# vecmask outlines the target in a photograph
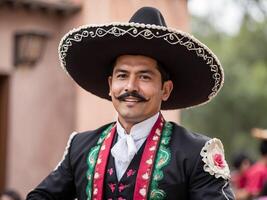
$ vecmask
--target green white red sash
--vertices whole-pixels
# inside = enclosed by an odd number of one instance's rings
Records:
[[[166,195],[164,191],[158,188],[158,181],[162,179],[163,175],[162,168],[169,162],[170,158],[170,151],[168,145],[170,140],[172,124],[168,122],[164,122],[162,115],[160,115],[153,127],[146,141],[145,148],[141,160],[141,164],[137,174],[135,187],[133,199],[137,200],[154,199],[163,199]],[[87,175],[88,183],[86,190],[88,200],[103,200],[103,192],[104,176],[106,169],[107,162],[110,152],[112,142],[116,133],[116,125],[110,125],[101,135],[98,141],[96,146],[92,147],[88,155],[87,161],[88,167]]]

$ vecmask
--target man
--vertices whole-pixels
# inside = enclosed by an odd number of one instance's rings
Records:
[[[267,130],[263,129],[255,128],[253,128],[251,132],[252,136],[260,140],[259,150],[260,154],[260,158],[251,166],[246,174],[246,183],[244,187],[245,188],[244,192],[247,196],[255,198],[256,197],[263,194],[265,188],[267,183]]]
[[[250,168],[253,163],[253,162],[247,154],[243,152],[240,152],[233,157],[232,163],[235,170],[232,171],[231,178],[232,186],[235,196],[236,200],[241,200],[248,199],[248,193],[245,189],[245,188],[247,184],[247,176],[250,170]]]
[[[64,36],[59,47],[59,52],[62,66],[71,77],[84,89],[102,98],[111,100],[118,114],[118,118],[116,122],[104,126],[96,130],[72,135],[69,140],[64,158],[53,172],[35,189],[28,195],[27,200],[40,199],[121,199],[176,199],[207,200],[234,199],[229,184],[229,169],[225,160],[222,143],[217,139],[210,139],[199,134],[192,133],[174,123],[166,122],[159,110],[186,108],[205,103],[211,100],[218,92],[222,86],[223,80],[223,72],[220,64],[215,55],[204,45],[188,34],[172,29],[167,28],[163,17],[157,9],[148,7],[143,7],[134,14],[129,23],[114,23],[103,25],[89,25],[75,29]]]

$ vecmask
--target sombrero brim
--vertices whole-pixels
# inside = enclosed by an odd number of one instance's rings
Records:
[[[61,65],[64,69],[72,78],[77,83],[83,88],[93,94],[105,99],[110,100],[109,94],[109,88],[107,79],[109,70],[116,57],[127,54],[132,55],[144,55],[155,59],[159,61],[169,73],[174,84],[174,89],[168,101],[162,103],[162,110],[186,108],[206,103],[212,99],[218,93],[222,86],[224,79],[223,70],[220,63],[217,58],[207,47],[192,36],[184,32],[162,26],[134,23],[111,23],[104,25],[92,25],[82,26],[67,33],[62,39],[59,46],[59,54]]]

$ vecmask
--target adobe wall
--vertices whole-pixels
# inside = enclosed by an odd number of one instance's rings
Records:
[[[53,169],[61,158],[68,136],[73,129],[74,125],[74,112],[75,92],[74,85],[60,69],[58,60],[57,51],[58,42],[60,37],[60,21],[53,15],[45,15],[38,12],[31,12],[19,9],[14,10],[5,8],[1,8],[0,15],[0,25],[1,29],[0,34],[0,73],[9,76],[9,96],[7,146],[7,161],[6,186],[17,189],[24,195]],[[13,51],[14,41],[13,36],[17,31],[39,30],[47,33],[51,36],[47,41],[44,54],[40,62],[34,67],[23,66],[16,68],[13,64]]]

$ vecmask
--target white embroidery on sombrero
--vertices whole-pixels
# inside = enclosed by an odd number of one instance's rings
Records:
[[[223,69],[218,59],[214,53],[205,45],[188,33],[178,30],[161,26],[147,24],[133,23],[135,22],[127,23],[120,23],[114,22],[116,23],[93,25],[84,25],[74,29],[68,32],[61,40],[58,49],[59,57],[61,65],[65,72],[69,75],[68,71],[66,69],[66,63],[65,58],[67,54],[69,47],[72,46],[72,42],[81,42],[84,38],[89,37],[93,38],[97,36],[99,37],[103,37],[108,34],[111,34],[117,37],[127,34],[133,37],[137,37],[139,36],[148,39],[157,38],[162,39],[171,45],[178,45],[184,46],[190,51],[194,51],[198,57],[201,57],[210,66],[210,70],[213,74],[212,77],[214,80],[214,85],[211,90],[211,92],[208,96],[208,100],[200,104],[192,106],[193,107],[202,105],[208,103],[219,91],[222,87],[224,82]],[[156,31],[155,33],[151,30],[158,30],[167,31],[169,32],[160,34]],[[123,26],[130,27],[127,29],[122,29],[117,26]],[[87,31],[91,28],[96,28],[95,30]],[[139,27],[144,29],[140,31],[136,28],[140,28]],[[109,29],[104,29],[104,27],[110,27]]]
[[[60,165],[61,165],[69,151],[70,146],[73,138],[77,133],[78,132],[72,132],[70,136],[69,137],[67,144],[65,148],[65,150],[63,154],[63,156],[61,160],[57,165],[54,170],[54,171],[57,170]]]
[[[212,175],[213,175],[217,178],[221,177],[227,180],[231,179],[230,178],[230,171],[227,163],[224,156],[224,152],[223,145],[219,139],[215,138],[212,139],[206,142],[200,153],[200,154],[202,157],[202,161],[205,163],[203,168],[205,172],[207,172]]]

